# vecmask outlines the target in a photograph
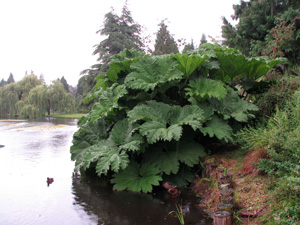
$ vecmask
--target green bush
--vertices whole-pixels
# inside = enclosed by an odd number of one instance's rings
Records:
[[[249,118],[253,118],[253,112],[258,109],[255,105],[240,98],[238,92],[234,88],[237,78],[246,82],[258,83],[257,79],[273,68],[280,61],[263,58],[248,58],[237,51],[218,45],[206,44],[197,50],[182,54],[157,56],[144,55],[138,52],[126,50],[117,55],[113,56],[108,71],[98,77],[98,81],[87,101],[95,101],[92,110],[83,118],[79,121],[80,129],[74,136],[71,150],[72,158],[75,162],[75,169],[84,171],[93,167],[99,176],[107,176],[114,185],[114,189],[149,192],[163,180],[169,181],[179,186],[184,186],[193,180],[193,170],[200,162],[200,158],[207,154],[202,144],[210,140],[225,142],[233,141],[233,131],[236,124],[247,122]]]
[[[268,175],[276,178],[275,186],[275,194],[280,206],[274,208],[274,218],[281,224],[292,224],[299,223],[300,219],[300,91],[296,91],[290,101],[285,102],[285,108],[281,108],[277,107],[276,112],[272,118],[271,116],[265,127],[253,128],[248,128],[238,134],[240,142],[244,144],[244,146],[251,148],[263,148],[266,150],[268,158],[260,160],[258,164],[259,170],[266,172]]]
[[[270,87],[267,92],[263,93],[259,99],[256,103],[256,104],[259,108],[259,115],[260,113],[263,118],[273,115],[276,111],[276,107],[279,107],[280,109],[284,108],[286,104],[292,97],[294,93],[300,86],[300,77],[298,76],[292,76],[286,75],[284,76],[278,77],[274,80],[276,80],[275,84]]]

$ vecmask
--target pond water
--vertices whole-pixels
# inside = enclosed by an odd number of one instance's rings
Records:
[[[74,164],[70,159],[69,149],[71,145],[72,135],[77,129],[76,120],[68,119],[50,118],[37,121],[0,121],[0,145],[5,145],[0,151],[0,224],[14,224],[18,225],[33,224],[53,225],[70,224],[75,225],[80,224],[127,225],[171,225],[180,224],[174,213],[169,215],[170,211],[175,210],[175,204],[182,204],[185,214],[186,224],[212,224],[212,220],[197,206],[199,200],[186,191],[177,199],[171,198],[165,190],[152,194],[145,194],[126,192],[114,192],[109,184],[102,182],[94,177],[81,177],[72,175]],[[54,178],[54,182],[49,185],[47,183],[47,177]]]

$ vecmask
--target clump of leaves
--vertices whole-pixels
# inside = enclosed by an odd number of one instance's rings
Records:
[[[271,116],[276,112],[276,107],[280,108],[284,108],[285,107],[287,102],[291,99],[295,91],[299,89],[300,85],[300,77],[298,76],[294,76],[286,75],[276,79],[276,83],[269,88],[266,92],[262,94],[257,102],[257,106],[258,106],[260,110],[259,111],[264,117]]]
[[[168,180],[179,186],[187,185],[193,178],[193,168],[200,163],[200,159],[207,154],[201,144],[210,138],[221,141],[229,142],[233,140],[233,123],[246,122],[248,118],[253,117],[252,111],[258,110],[254,105],[239,98],[238,93],[231,88],[232,82],[236,77],[243,78],[244,74],[250,74],[249,69],[254,79],[245,78],[253,83],[262,73],[249,66],[244,68],[243,63],[249,63],[246,58],[236,51],[216,45],[207,45],[202,49],[183,54],[156,56],[152,56],[141,54],[132,50],[127,50],[113,57],[110,67],[106,73],[99,75],[97,84],[90,95],[90,99],[96,102],[90,112],[79,121],[80,130],[74,134],[73,145],[71,149],[72,159],[76,161],[75,166],[75,171],[93,168],[99,176],[107,176],[114,185],[114,189],[149,192],[163,180]],[[230,79],[223,79],[217,74],[222,74],[226,69],[226,74],[230,74]],[[230,63],[225,69],[224,62],[228,61],[226,57],[230,57]],[[260,64],[269,65],[267,60],[261,59]],[[267,66],[270,70],[272,66]]]

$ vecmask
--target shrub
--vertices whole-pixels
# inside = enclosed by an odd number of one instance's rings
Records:
[[[252,128],[248,128],[238,134],[239,141],[243,143],[245,147],[260,148],[264,148],[268,157],[267,159],[261,159],[258,164],[258,169],[265,172],[270,176],[277,178],[275,184],[275,194],[278,201],[282,202],[283,208],[278,206],[273,209],[274,213],[274,216],[280,224],[292,224],[299,223],[300,219],[300,153],[300,91],[296,91],[292,96],[291,100],[286,102],[284,109],[277,107],[274,116],[269,119],[265,127],[260,127],[256,129]]]
[[[240,98],[233,85],[238,78],[244,81],[245,86],[249,80],[252,85],[260,77],[273,68],[279,61],[262,58],[248,58],[235,50],[217,45],[206,44],[202,49],[183,54],[156,56],[143,55],[135,51],[126,50],[112,58],[108,71],[98,77],[98,81],[88,99],[95,102],[91,111],[79,121],[80,129],[74,136],[71,149],[72,159],[76,161],[75,170],[84,170],[93,167],[99,176],[109,176],[110,180],[114,185],[114,189],[149,192],[163,180],[169,181],[179,186],[184,186],[193,180],[193,168],[200,164],[200,158],[206,155],[203,145],[207,139],[223,142],[229,142],[233,140],[233,131],[236,124],[245,122],[254,117],[253,112],[258,109],[255,105]]]

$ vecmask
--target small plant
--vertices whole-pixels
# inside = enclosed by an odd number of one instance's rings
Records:
[[[178,207],[176,204],[176,211],[173,211],[169,212],[169,215],[173,213],[175,213],[181,225],[182,223],[182,225],[185,224],[184,219],[184,214],[182,209],[182,205],[178,205]]]

